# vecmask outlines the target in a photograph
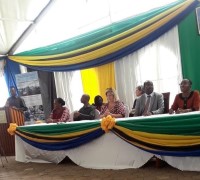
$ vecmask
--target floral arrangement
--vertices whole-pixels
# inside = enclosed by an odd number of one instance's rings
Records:
[[[14,135],[17,127],[19,126],[15,123],[10,123],[10,125],[8,129],[7,128],[7,132],[11,135]]]
[[[109,130],[113,128],[115,125],[115,118],[114,118],[110,115],[107,116],[101,119],[101,127],[106,133],[110,131]]]

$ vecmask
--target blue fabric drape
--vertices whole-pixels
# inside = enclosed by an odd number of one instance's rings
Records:
[[[147,29],[146,33],[141,33],[140,36],[138,34],[138,38],[134,39],[133,33],[127,34],[120,38],[113,39],[113,40],[108,42],[101,46],[95,46],[89,50],[85,51],[80,50],[73,54],[73,52],[69,56],[70,51],[65,51],[66,55],[64,54],[54,54],[54,56],[45,56],[41,54],[37,56],[33,56],[32,54],[34,50],[30,51],[29,56],[18,56],[20,55],[12,56],[8,57],[13,60],[26,66],[36,70],[49,71],[68,71],[77,70],[94,67],[106,64],[115,61],[124,57],[134,52],[157,39],[160,36],[165,33],[170,29],[181,22],[185,17],[187,15],[198,5],[198,1],[194,0],[195,1],[185,1],[186,3],[181,6],[177,5],[177,9],[172,11],[164,17],[159,19],[153,23],[149,24],[143,28],[133,32],[136,34],[140,31]],[[130,39],[132,39],[132,43],[128,41],[130,35]],[[112,44],[115,48],[111,48],[110,44]],[[122,38],[126,41],[121,42]],[[38,48],[37,53],[41,51]],[[48,47],[44,47],[41,49],[45,49]],[[101,50],[104,46],[104,48],[101,52]],[[29,52],[25,52],[26,55]],[[134,27],[130,29],[137,28]],[[91,38],[93,35],[91,33]],[[132,20],[134,21],[134,17]],[[88,53],[86,57],[86,53]]]
[[[14,86],[17,90],[16,80],[15,76],[16,74],[20,74],[21,73],[20,70],[19,64],[6,58],[5,61],[6,59],[6,63],[4,68],[5,78],[8,90],[9,92],[9,88],[12,86]]]

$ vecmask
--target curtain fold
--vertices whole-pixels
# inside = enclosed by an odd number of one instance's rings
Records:
[[[6,63],[4,67],[4,74],[6,82],[8,89],[8,93],[9,91],[9,87],[14,86],[16,89],[17,90],[16,80],[15,76],[16,74],[20,74],[21,73],[20,71],[19,64],[10,60],[6,58],[5,59]]]
[[[132,19],[133,24],[129,26],[129,28],[117,31],[114,31],[118,34],[111,34],[111,36],[104,39],[97,40],[97,41],[90,44],[85,44],[79,47],[78,48],[74,46],[75,50],[67,51],[67,47],[64,52],[60,54],[56,53],[52,55],[44,55],[44,51],[41,48],[41,54],[35,55],[33,51],[27,55],[28,52],[23,55],[9,56],[9,58],[17,62],[36,69],[48,71],[68,71],[72,70],[88,68],[101,65],[115,61],[128,55],[150,43],[166,32],[177,24],[190,12],[196,7],[198,1],[194,0],[188,0],[186,1],[178,1],[178,2],[147,13],[152,14],[150,18],[149,17],[143,21],[144,14],[141,15],[139,21],[139,17],[133,18]],[[96,35],[94,31],[87,34],[81,35],[80,41],[87,37],[88,40],[93,39],[94,35],[98,37],[98,33]],[[66,41],[68,43],[80,44],[75,40],[77,39]],[[122,22],[122,23],[131,22],[129,19]],[[101,33],[101,29],[95,31]],[[53,47],[57,49],[58,44]],[[40,48],[35,51],[39,52]]]
[[[160,116],[132,118],[125,118],[122,120],[116,120],[114,127],[109,130],[123,140],[136,147],[145,151],[155,154],[160,155],[181,157],[188,156],[200,156],[200,130],[199,132],[200,124],[200,113],[194,113],[190,114],[185,114],[173,116]],[[11,133],[16,133],[22,140],[35,147],[41,149],[50,151],[71,149],[87,143],[105,134],[106,135],[101,123],[98,119],[96,121],[62,124],[54,124],[47,126],[41,125],[29,127],[25,126],[14,127],[17,129],[11,129],[11,125],[9,131]],[[107,121],[106,125],[110,125],[111,121]]]
[[[90,95],[90,103],[91,105],[94,101],[94,98],[95,96],[100,94],[100,87],[99,89],[100,85],[99,82],[98,73],[97,73],[95,68],[91,68],[89,69],[81,70],[81,75],[83,90],[84,93]]]
[[[188,15],[179,25],[178,28],[179,32],[180,48],[182,63],[182,65],[183,77],[191,79],[193,83],[192,87],[195,89],[196,89],[200,90],[200,82],[198,78],[199,78],[200,74],[199,68],[200,66],[200,60],[199,62],[200,57],[200,53],[199,49],[200,45],[200,40],[198,30],[196,15],[195,11],[194,11]]]
[[[93,103],[94,101],[94,97],[97,95],[101,95],[105,103],[107,101],[106,99],[105,92],[106,88],[107,88],[111,87],[116,88],[115,81],[115,74],[114,63],[111,63],[101,66],[84,70],[81,70],[81,72],[83,87],[84,93],[86,93],[90,95],[90,103]]]
[[[1,78],[4,74],[4,70],[5,62],[4,60],[0,60],[0,76]]]
[[[56,87],[57,97],[60,97],[64,99],[66,103],[66,105],[69,109],[71,113],[72,112],[75,110],[79,110],[82,105],[80,101],[80,99],[83,93],[83,89],[81,80],[81,76],[80,71],[73,71],[69,72],[55,72],[54,75]]]
[[[115,70],[116,84],[120,99],[126,104],[130,107],[132,107],[135,96],[135,90],[136,86],[141,85],[147,80],[152,80],[154,84],[154,90],[161,93],[166,92],[170,92],[170,96],[171,104],[174,99],[175,94],[179,93],[179,84],[182,78],[181,63],[179,47],[178,29],[177,26],[168,32],[155,41],[141,49],[130,55],[121,59],[121,60],[115,62]]]
[[[94,44],[102,41],[115,36],[126,31],[130,33],[128,30],[133,27],[142,23],[145,23],[141,26],[140,24],[140,27],[145,26],[149,23],[153,23],[150,20],[147,24],[145,21],[147,21],[156,16],[164,12],[164,13],[171,8],[177,5],[180,5],[183,1],[184,0],[180,0],[172,3],[159,8],[156,8],[147,12],[128,18],[123,21],[116,22],[112,24],[80,35],[61,42],[57,43],[47,46],[23,52],[17,54],[15,55],[22,56],[39,56],[43,55],[45,56],[49,55],[62,54],[68,52],[72,52],[75,50],[79,50],[79,53],[81,48],[87,47]]]

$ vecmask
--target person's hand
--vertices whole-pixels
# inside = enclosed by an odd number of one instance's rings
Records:
[[[48,123],[53,123],[54,122],[53,119],[49,118],[45,121]]]
[[[74,111],[74,118],[77,118],[80,114],[78,111]]]
[[[104,112],[104,115],[105,117],[112,114],[110,112],[108,109]]]
[[[176,110],[176,114],[179,114],[184,113],[184,110],[181,108],[179,108]]]
[[[173,114],[174,112],[174,110],[173,109],[169,109],[169,114]]]
[[[176,112],[176,114],[186,113],[191,112],[191,109],[186,109],[178,108]]]
[[[142,115],[144,116],[151,116],[153,114],[151,112],[147,112]]]
[[[12,106],[13,109],[19,109],[15,106]]]

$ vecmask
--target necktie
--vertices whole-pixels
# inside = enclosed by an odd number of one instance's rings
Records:
[[[149,107],[150,101],[150,97],[152,96],[148,95],[147,98],[147,100],[145,105],[145,109],[144,110],[143,115],[147,113]]]

